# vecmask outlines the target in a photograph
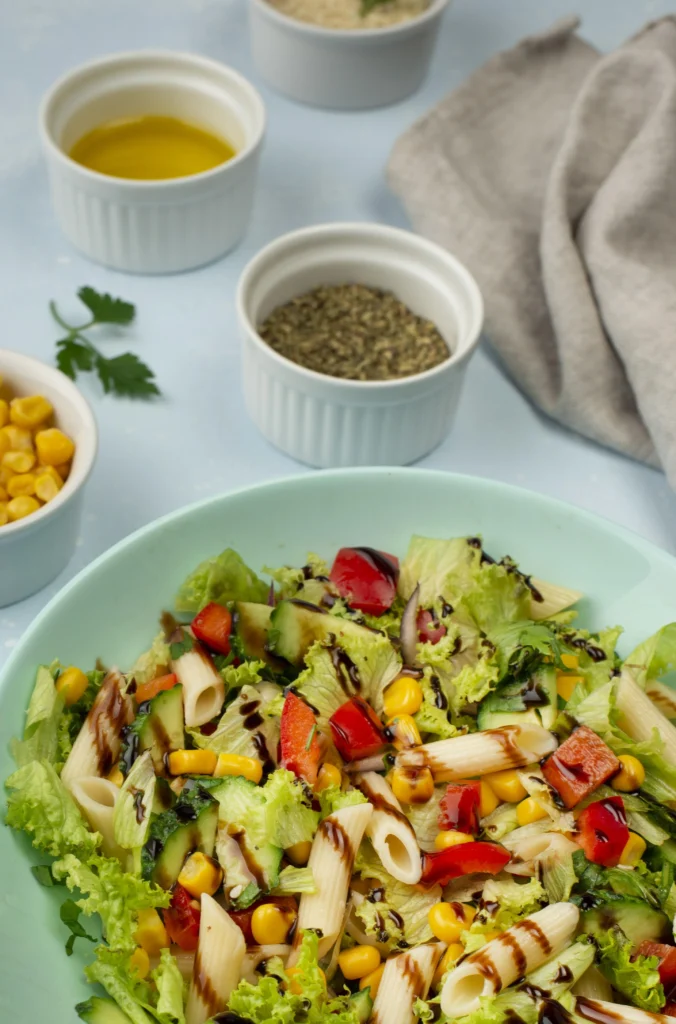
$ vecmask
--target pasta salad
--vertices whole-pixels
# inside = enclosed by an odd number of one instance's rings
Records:
[[[578,592],[529,577],[509,558],[492,559],[477,536],[442,540],[414,536],[404,559],[368,547],[342,548],[330,566],[312,554],[302,568],[265,569],[265,583],[230,548],[200,565],[183,584],[151,645],[129,669],[40,665],[22,737],[12,745],[17,768],[7,780],[7,825],[25,832],[48,861],[31,868],[37,883],[64,887],[61,915],[67,954],[90,943],[86,978],[103,990],[75,1008],[88,1024],[403,1024],[458,1021],[462,1024],[656,1023],[676,1015],[676,727],[676,697],[662,680],[676,660],[676,624],[666,626],[622,661],[616,651],[620,628],[591,633],[577,623]]]

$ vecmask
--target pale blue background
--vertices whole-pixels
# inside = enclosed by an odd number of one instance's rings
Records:
[[[403,130],[490,55],[573,10],[566,0],[459,0],[448,10],[429,82],[419,94],[397,107],[359,114],[325,112],[301,107],[272,93],[258,80],[250,61],[244,0],[0,0],[0,281],[2,344],[50,361],[58,331],[48,315],[47,300],[55,297],[65,315],[79,315],[74,292],[85,283],[135,302],[139,321],[127,338],[104,345],[111,354],[130,344],[156,370],[165,398],[149,405],[103,397],[95,380],[81,383],[100,425],[100,454],[88,491],[79,547],[68,569],[51,587],[24,603],[0,611],[0,666],[37,612],[67,579],[116,541],[148,521],[183,504],[239,486],[306,470],[270,447],[248,421],[241,398],[239,345],[233,300],[236,281],[245,262],[266,242],[291,228],[331,220],[373,220],[405,226],[404,215],[384,184],[383,171],[392,143]],[[36,130],[38,100],[54,79],[75,64],[107,52],[142,47],[164,47],[201,52],[235,66],[259,86],[268,109],[269,127],[254,217],[242,246],[219,263],[197,272],[169,278],[128,277],[87,263],[64,241],[52,217]],[[454,432],[422,465],[497,478],[560,497],[622,523],[669,550],[676,550],[676,501],[661,474],[599,448],[555,426],[534,411],[484,350],[472,362]],[[676,10],[668,0],[587,0],[579,5],[585,37],[603,49],[613,48],[647,21]],[[347,513],[345,541],[351,539]]]

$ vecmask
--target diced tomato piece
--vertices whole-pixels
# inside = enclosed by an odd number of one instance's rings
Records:
[[[160,692],[172,689],[178,682],[177,676],[171,673],[156,678],[138,686],[135,692],[135,698],[138,705],[153,698]]]
[[[331,717],[329,721],[334,743],[343,760],[347,762],[372,756],[382,751],[387,745],[387,740],[380,720],[368,703],[359,697],[353,697],[339,708]]]
[[[577,728],[571,735],[543,764],[542,771],[548,783],[558,792],[567,808],[572,808],[606,781],[620,768],[620,762],[614,753],[600,737],[591,729],[584,725]]]
[[[399,571],[399,562],[395,556],[366,547],[341,548],[337,555],[330,573],[330,578],[340,593],[352,607],[376,616],[381,615],[390,608],[395,598]]]
[[[443,830],[455,830],[476,835],[479,831],[479,810],[481,793],[480,782],[476,781],[465,781],[449,784],[440,802],[439,828]]]
[[[230,651],[230,636],[232,624],[232,617],[229,609],[219,604],[212,602],[204,607],[194,618],[191,625],[194,635],[212,651],[226,656]]]
[[[274,904],[287,912],[297,912],[298,905],[295,899],[289,896],[271,897],[266,896],[258,900],[245,909],[240,911],[230,911],[229,915],[243,933],[247,946],[256,944],[253,936],[251,922],[254,910],[263,904]]]
[[[286,696],[282,712],[280,726],[280,751],[282,765],[297,776],[304,779],[311,787],[316,782],[321,754],[321,746],[317,733],[317,722],[314,714],[310,707],[294,693],[289,692]]]
[[[436,644],[445,636],[447,631],[446,627],[435,619],[433,613],[425,608],[418,611],[416,623],[420,642],[425,643]]]
[[[198,944],[200,920],[200,913],[199,902],[193,898],[187,890],[177,883],[174,889],[170,906],[162,911],[165,926],[170,940],[185,950],[191,951],[196,949]]]
[[[660,980],[666,992],[670,994],[676,985],[676,946],[645,940],[639,945],[635,955],[639,956],[654,956],[658,958]]]
[[[446,885],[454,878],[467,874],[480,873],[498,874],[511,859],[511,855],[504,847],[488,842],[472,842],[448,848],[438,852],[423,854],[423,871],[420,883],[427,885],[437,884]]]
[[[605,867],[617,866],[629,836],[622,797],[616,796],[592,803],[581,812],[577,820],[578,835],[574,838],[583,850],[587,860]]]

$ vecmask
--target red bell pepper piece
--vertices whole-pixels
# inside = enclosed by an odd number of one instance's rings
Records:
[[[298,908],[297,902],[293,897],[285,896],[279,897],[265,897],[256,901],[244,910],[238,911],[230,911],[229,915],[233,921],[240,929],[244,936],[247,946],[256,945],[255,940],[253,936],[251,924],[253,913],[258,906],[271,903],[279,907],[286,912],[297,912]]]
[[[622,797],[616,796],[592,803],[581,812],[577,820],[578,833],[576,840],[583,850],[587,860],[605,867],[617,866],[629,836]]]
[[[636,956],[655,956],[659,961],[658,969],[661,981],[666,993],[670,994],[676,985],[676,946],[656,942],[648,940],[643,940],[636,951]]]
[[[199,902],[193,898],[187,890],[177,883],[174,888],[170,906],[162,911],[165,926],[171,941],[185,950],[191,951],[196,949],[198,944],[201,911]]]
[[[447,630],[445,626],[436,620],[432,612],[426,609],[422,609],[418,611],[416,622],[419,639],[421,643],[437,644],[446,634]]]
[[[479,811],[481,792],[479,781],[465,781],[449,784],[440,802],[440,811],[438,822],[440,830],[455,830],[476,835],[479,831]]]
[[[196,638],[207,646],[210,650],[226,656],[230,651],[230,636],[232,625],[232,617],[230,611],[225,607],[213,602],[204,607],[195,617],[192,622],[192,630]]]
[[[423,870],[421,881],[423,885],[446,885],[454,878],[473,873],[498,874],[511,859],[511,855],[504,847],[488,842],[472,842],[448,848],[438,852],[423,854]]]
[[[140,704],[151,699],[159,693],[173,688],[178,682],[177,676],[171,673],[156,678],[138,686],[134,694],[137,704]]]
[[[542,771],[548,783],[558,792],[567,808],[572,808],[606,781],[620,769],[620,762],[614,753],[600,737],[591,729],[584,725],[577,728],[571,735],[543,764]]]
[[[304,779],[311,787],[316,782],[322,750],[317,733],[317,722],[314,714],[310,707],[294,693],[289,692],[286,696],[282,712],[280,726],[280,752],[282,765],[297,776]]]
[[[676,1002],[667,1002],[666,1004],[660,1011],[661,1014],[676,1017]]]
[[[352,607],[372,615],[379,616],[390,608],[395,598],[399,571],[399,563],[397,557],[367,547],[341,548],[337,555],[330,573],[330,578],[340,593]]]
[[[369,704],[360,697],[354,697],[338,708],[329,721],[334,743],[343,760],[347,762],[373,756],[383,750],[388,744],[381,722]]]

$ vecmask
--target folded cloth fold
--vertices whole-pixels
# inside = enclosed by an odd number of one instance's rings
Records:
[[[650,24],[613,54],[601,55],[577,35],[578,19],[571,18],[493,58],[397,141],[388,166],[389,182],[404,204],[416,230],[454,251],[476,276],[486,300],[486,334],[517,384],[549,415],[598,442],[665,469],[672,485],[676,487],[676,16]]]

